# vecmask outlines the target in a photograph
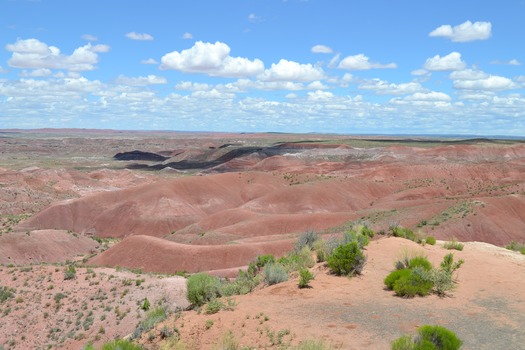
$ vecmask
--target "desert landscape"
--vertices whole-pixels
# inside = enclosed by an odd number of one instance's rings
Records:
[[[196,349],[229,348],[220,342],[226,337],[235,338],[239,349],[288,349],[306,340],[320,340],[335,349],[389,349],[392,341],[404,334],[414,334],[420,325],[437,324],[452,330],[463,340],[463,349],[520,349],[525,342],[525,295],[525,255],[504,247],[520,247],[525,241],[525,141],[518,139],[486,139],[262,133],[137,132],[109,130],[64,129],[12,130],[0,130],[0,347],[8,349],[81,349],[91,343],[96,348],[116,338],[127,338],[146,349],[185,348]],[[306,231],[328,239],[342,234],[357,224],[376,232],[363,250],[367,260],[362,272],[351,278],[334,275],[322,260],[308,268],[315,277],[306,288],[298,288],[298,274],[291,272],[287,281],[273,285],[262,283],[248,293],[227,298],[230,307],[212,314],[191,306],[186,293],[187,276],[203,271],[222,280],[233,279],[260,255],[286,256]],[[464,261],[456,276],[455,288],[447,294],[404,299],[385,289],[384,280],[404,251],[426,256],[436,267],[450,251],[443,246],[456,240],[465,246],[453,254]],[[393,236],[396,228],[407,228],[415,234],[412,240]],[[164,311],[150,328],[142,325],[155,309]],[[429,235],[437,239],[437,244],[423,244]]]

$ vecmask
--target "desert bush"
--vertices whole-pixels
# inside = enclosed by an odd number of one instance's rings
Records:
[[[371,238],[375,236],[375,232],[372,229],[365,225],[366,226],[362,226],[361,231],[360,229],[361,234],[367,236]]]
[[[451,241],[445,242],[443,246],[446,249],[450,250],[454,249],[455,250],[462,251],[464,247],[464,245],[456,240],[454,239]]]
[[[316,258],[317,262],[325,262],[329,254],[328,253],[327,249],[328,249],[326,241],[322,239],[318,239],[320,240],[315,241],[313,245],[313,250],[314,250],[316,254]]]
[[[146,318],[139,322],[137,327],[133,333],[130,339],[136,339],[141,337],[142,333],[147,332],[155,327],[156,324],[163,321],[167,318],[167,313],[164,307],[159,306],[151,310],[146,313]]]
[[[409,269],[413,269],[417,267],[421,267],[428,271],[429,271],[433,268],[432,264],[426,257],[422,256],[417,256],[409,260],[408,267]]]
[[[256,261],[256,265],[258,268],[262,268],[268,264],[270,263],[274,263],[275,261],[275,257],[271,254],[264,254],[266,255],[261,255],[257,257]]]
[[[292,350],[330,350],[334,349],[334,347],[325,343],[321,340],[318,341],[314,340],[304,340],[306,341],[301,341],[299,345],[293,347]]]
[[[226,305],[219,299],[212,299],[206,304],[205,311],[206,314],[214,314],[225,308]]]
[[[76,269],[74,265],[68,265],[65,270],[64,275],[64,280],[70,280],[75,278],[76,276]]]
[[[128,340],[120,339],[116,339],[112,341],[107,343],[103,343],[102,350],[142,350],[143,348],[139,345],[137,345],[132,342]]]
[[[391,343],[391,350],[457,350],[461,348],[463,342],[459,339],[455,333],[441,326],[424,325],[418,328],[418,334],[414,337],[407,335],[402,336]]]
[[[461,267],[461,266],[464,262],[465,261],[461,259],[456,262],[454,262],[454,256],[452,253],[448,253],[443,259],[443,260],[440,265],[440,268],[444,271],[451,274]]]
[[[264,277],[265,275],[265,280],[268,285],[272,285],[280,283],[288,280],[288,273],[283,266],[279,263],[270,263],[265,266]]]
[[[416,267],[411,270],[409,275],[401,277],[394,282],[393,289],[396,295],[399,296],[409,298],[413,297],[417,295],[422,296],[428,295],[432,291],[433,285],[430,275],[428,271],[421,267]]]
[[[304,288],[308,287],[310,281],[314,279],[314,276],[312,272],[311,272],[307,269],[301,269],[299,272],[299,282],[298,284],[299,288]]]
[[[395,282],[400,278],[409,276],[411,272],[409,269],[400,269],[392,272],[384,279],[384,283],[387,289],[389,290],[393,290]]]
[[[238,341],[232,331],[228,331],[228,332],[224,334],[222,338],[212,349],[215,350],[236,350],[241,349],[241,348]]]
[[[456,350],[461,348],[463,342],[459,339],[455,333],[451,331],[444,327],[436,325],[425,325],[418,328],[418,334],[421,340],[425,340],[431,342],[435,345],[438,350]]]
[[[507,246],[506,244],[505,248],[511,250],[520,252],[520,253],[525,255],[525,243],[518,243],[514,241],[511,241]]]
[[[239,270],[239,274],[234,281],[223,281],[221,284],[220,294],[223,296],[242,295],[246,294],[252,291],[256,286],[260,284],[261,280],[260,275],[256,275],[249,271],[245,272],[246,271]]]
[[[356,241],[337,247],[331,256],[328,258],[327,263],[330,269],[337,275],[346,275],[361,274],[363,268],[366,262],[366,258],[360,249],[358,244]]]
[[[302,250],[304,247],[308,247],[311,251],[314,247],[314,243],[319,240],[319,235],[313,231],[312,230],[308,230],[300,235],[297,241],[295,246],[295,250],[298,251]]]
[[[187,297],[190,303],[195,306],[200,306],[213,299],[220,296],[221,287],[221,283],[218,278],[205,273],[198,273],[191,276],[187,279]]]
[[[312,253],[309,247],[305,246],[299,251],[293,251],[287,255],[279,259],[278,262],[280,264],[284,267],[287,272],[291,272],[298,271],[303,268],[310,268],[315,265],[315,261],[313,257],[312,258]]]
[[[6,286],[2,286],[1,288],[0,286],[0,303],[2,303],[14,297],[14,294],[15,290]]]
[[[408,228],[404,228],[400,226],[391,226],[390,228],[391,234],[395,237],[399,237],[411,240],[412,241],[417,241],[417,237],[415,233],[410,229]]]
[[[426,243],[430,245],[435,245],[436,243],[436,238],[432,236],[427,236],[425,240]]]
[[[146,297],[141,304],[141,308],[142,310],[147,311],[150,309],[151,305],[148,299]]]

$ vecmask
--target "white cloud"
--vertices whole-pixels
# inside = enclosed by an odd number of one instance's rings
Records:
[[[233,84],[233,85],[241,91],[256,90],[274,91],[276,90],[295,91],[304,90],[305,88],[304,84],[296,82],[290,81],[255,81],[247,79],[240,79]]]
[[[182,36],[183,39],[193,39],[193,35],[191,33],[187,32],[185,32]]]
[[[302,64],[292,61],[282,59],[276,64],[272,64],[272,66],[257,77],[262,81],[283,81],[306,82],[324,79],[325,74],[322,68],[313,66],[312,64]]]
[[[125,34],[126,37],[132,40],[147,41],[154,40],[153,36],[149,35],[151,34],[143,33],[130,32]]]
[[[432,31],[429,35],[431,37],[443,37],[451,39],[454,42],[465,42],[477,40],[485,40],[491,37],[491,30],[492,26],[490,22],[475,22],[467,21],[459,25],[453,27],[449,25],[443,25],[439,27]]]
[[[466,70],[461,70],[452,72],[449,76],[450,79],[455,80],[478,80],[487,78],[489,75],[483,71],[470,69],[464,69]]]
[[[208,91],[200,90],[195,91],[190,95],[193,97],[205,99],[233,99],[235,96],[235,94],[231,93],[218,91],[217,89],[213,89]]]
[[[442,57],[438,55],[427,59],[424,65],[424,69],[431,71],[444,71],[461,70],[466,67],[466,63],[461,60],[461,54],[457,52],[454,52]]]
[[[437,101],[448,102],[452,100],[450,96],[449,95],[445,93],[432,91],[427,93],[418,92],[404,98],[405,100],[410,101]]]
[[[500,60],[491,61],[490,64],[503,65],[521,66],[521,62],[516,59],[512,59],[508,61],[498,61]]]
[[[338,68],[350,70],[361,70],[378,69],[391,68],[395,68],[398,66],[394,63],[383,64],[372,62],[370,62],[369,58],[362,54],[357,54],[359,55],[349,56],[346,57],[339,63]]]
[[[417,76],[426,76],[430,74],[430,72],[425,69],[416,69],[411,72],[412,75]]]
[[[117,77],[116,82],[119,84],[133,86],[145,86],[152,85],[167,84],[168,82],[166,78],[154,75],[143,76],[135,77],[128,77],[121,75]]]
[[[419,83],[415,82],[403,83],[399,84],[391,83],[378,79],[373,79],[361,83],[358,88],[362,90],[370,90],[374,91],[377,95],[398,95],[409,94],[425,90]]]
[[[251,22],[255,23],[263,21],[262,20],[262,18],[253,13],[250,13],[248,16],[248,20]]]
[[[322,100],[328,100],[333,98],[334,94],[330,92],[320,91],[322,90],[318,90],[314,92],[308,92],[307,95],[309,100],[319,101]]]
[[[81,36],[81,38],[87,41],[98,41],[98,37],[97,37],[93,35],[87,34],[85,34]]]
[[[311,48],[311,52],[314,53],[321,53],[328,54],[333,53],[333,51],[330,47],[323,45],[316,45]]]
[[[51,76],[52,73],[50,69],[44,68],[39,68],[41,69],[36,69],[31,71],[27,71],[23,70],[20,74],[21,77],[46,77]]]
[[[210,85],[205,83],[198,83],[187,81],[182,81],[184,82],[179,82],[175,87],[176,90],[198,91],[207,91],[211,89]]]
[[[37,69],[43,68],[52,69],[62,69],[74,71],[80,71],[95,70],[95,66],[98,62],[98,53],[108,52],[110,48],[108,45],[94,45],[88,44],[78,48],[70,55],[63,55],[57,47],[48,45],[36,39],[18,39],[16,43],[6,45],[6,49],[12,52],[12,56],[8,62],[11,67]]]
[[[220,42],[212,43],[205,43],[198,40],[192,48],[184,50],[180,52],[174,51],[163,56],[161,60],[161,69],[171,69],[189,73],[203,73],[211,76],[232,77],[243,77],[255,75],[261,73],[264,69],[264,65],[262,61],[258,59],[251,61],[248,59],[240,57],[230,57],[230,47],[224,43]]]
[[[455,80],[453,86],[457,89],[480,90],[508,90],[518,88],[518,85],[514,83],[511,79],[499,76],[493,76],[491,75],[481,79],[471,80]]]
[[[298,95],[294,93],[290,93],[286,95],[285,94],[285,98],[290,99],[294,99],[298,97]]]
[[[158,61],[154,60],[156,59],[150,58],[149,59],[143,60],[142,59],[141,64],[155,65],[158,64]]]

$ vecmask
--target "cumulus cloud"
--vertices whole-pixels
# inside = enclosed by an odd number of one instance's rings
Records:
[[[184,50],[180,52],[176,51],[171,52],[163,56],[161,60],[161,69],[171,69],[189,73],[203,73],[211,76],[230,77],[243,77],[255,75],[261,73],[264,69],[264,65],[262,61],[258,59],[252,61],[246,58],[230,56],[230,47],[224,43],[220,42],[212,43],[205,43],[198,40],[192,48]]]
[[[37,69],[30,71],[23,70],[20,74],[21,77],[46,77],[51,76],[52,72],[50,69],[44,68],[39,68],[41,69]]]
[[[399,84],[391,83],[378,79],[374,79],[363,82],[357,87],[362,90],[370,90],[374,92],[379,95],[398,95],[409,94],[425,90],[419,83],[415,82],[403,83]]]
[[[155,65],[158,64],[158,61],[154,60],[156,59],[150,58],[149,59],[143,60],[142,59],[141,64]]]
[[[183,81],[178,83],[175,87],[176,90],[197,91],[207,91],[211,89],[210,85],[205,83],[198,83],[187,81]]]
[[[325,74],[322,68],[313,66],[312,64],[302,64],[292,61],[282,59],[276,64],[272,64],[271,67],[258,76],[258,79],[262,81],[283,81],[306,82],[324,79]]]
[[[311,48],[311,52],[314,53],[321,53],[328,54],[333,53],[332,47],[331,49],[330,47],[323,45],[316,45]]]
[[[167,84],[167,79],[159,76],[153,75],[134,77],[128,77],[121,75],[115,80],[119,84],[133,86],[143,86],[163,84]]]
[[[143,33],[129,32],[125,34],[126,37],[132,40],[146,41],[153,40],[154,40],[153,36],[149,35],[151,34]]]
[[[378,69],[391,68],[395,68],[398,66],[394,63],[383,64],[374,62],[370,62],[369,58],[363,54],[357,54],[359,55],[349,56],[346,57],[339,63],[338,68],[350,70],[361,70]]]
[[[481,79],[471,80],[455,80],[453,86],[457,89],[480,90],[508,90],[518,88],[518,85],[511,80],[505,77],[498,76],[494,76],[490,75]]]
[[[318,90],[316,91],[307,93],[308,99],[309,100],[317,101],[328,100],[332,99],[334,95],[332,94],[334,93]]]
[[[461,70],[466,67],[466,63],[461,60],[461,54],[457,52],[454,52],[442,57],[438,55],[427,59],[424,65],[424,68],[429,71],[446,71]]]
[[[467,21],[459,25],[453,27],[450,25],[443,25],[435,29],[431,32],[429,34],[430,37],[444,37],[450,39],[454,42],[467,42],[477,40],[485,40],[491,37],[491,32],[492,26],[490,22],[475,22]]]
[[[182,36],[183,39],[193,39],[193,35],[191,33],[187,32],[185,32]]]
[[[432,91],[433,92],[422,93],[424,92],[418,92],[404,98],[405,100],[410,101],[439,101],[448,102],[452,100],[452,99],[449,95],[445,93]]]
[[[73,71],[82,71],[95,70],[95,66],[98,62],[98,53],[108,52],[110,48],[108,45],[94,45],[88,44],[78,48],[70,55],[65,55],[60,52],[59,48],[52,46],[48,46],[47,44],[36,39],[19,39],[13,44],[7,44],[5,48],[13,53],[8,63],[11,67],[20,68],[39,69],[43,68],[52,69],[63,69]]]
[[[87,41],[98,41],[98,37],[95,36],[90,34],[83,34],[81,38]]]

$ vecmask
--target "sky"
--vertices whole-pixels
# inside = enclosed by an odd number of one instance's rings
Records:
[[[0,0],[0,128],[86,128],[132,130],[151,130],[368,134],[432,134],[525,136],[525,0],[433,0],[128,0]]]

